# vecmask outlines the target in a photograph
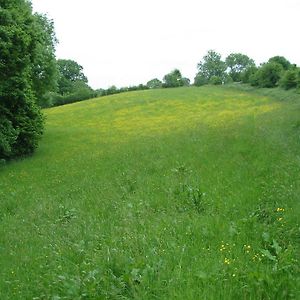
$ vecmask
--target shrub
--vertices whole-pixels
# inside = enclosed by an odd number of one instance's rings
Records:
[[[147,87],[151,89],[160,88],[162,87],[162,83],[159,79],[155,78],[147,82]]]
[[[2,107],[0,105],[0,110],[2,108],[2,112],[0,112],[0,117],[1,115],[0,122],[0,155],[1,159],[9,157],[12,152],[13,146],[15,142],[18,135],[17,129],[13,128],[12,122],[8,119],[4,113],[4,108]]]
[[[276,63],[281,65],[284,70],[288,70],[288,69],[292,68],[293,65],[284,57],[282,56],[275,56],[271,58],[268,61],[268,63]]]
[[[263,64],[258,70],[256,74],[257,78],[256,77],[257,81],[259,87],[272,88],[278,85],[278,83],[283,73],[283,68],[281,64],[274,62],[268,62],[270,63]]]
[[[218,76],[212,76],[209,81],[210,84],[217,85],[221,85],[222,83],[222,79]]]
[[[164,82],[163,87],[167,88],[174,87],[179,87],[184,85],[183,78],[180,71],[177,69],[176,69],[171,72],[165,75],[163,79]]]
[[[252,76],[257,72],[258,68],[255,66],[251,66],[247,68],[243,71],[242,70],[241,77],[241,81],[244,83],[250,83],[251,79],[250,81],[251,76]]]
[[[255,72],[251,74],[250,74],[248,82],[252,85],[250,86],[259,86],[259,70],[255,70],[257,71]]]
[[[195,78],[194,81],[194,85],[197,86],[202,86],[206,84],[208,84],[208,80],[203,74],[199,73],[198,73]]]
[[[295,88],[299,85],[300,75],[300,70],[295,68],[296,69],[287,70],[283,75],[279,83],[281,87],[287,90],[290,89]]]

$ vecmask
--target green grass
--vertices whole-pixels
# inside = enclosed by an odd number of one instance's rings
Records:
[[[299,257],[300,131],[300,99],[281,101],[265,96],[230,88],[209,86],[200,88],[182,88],[124,93],[46,110],[47,121],[45,135],[35,156],[0,166],[0,299],[232,299],[300,299]]]

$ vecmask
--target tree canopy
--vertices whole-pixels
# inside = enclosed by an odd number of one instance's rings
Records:
[[[271,57],[268,61],[268,63],[276,63],[281,65],[283,69],[283,70],[287,70],[291,68],[292,66],[292,65],[285,57],[281,56],[273,56],[275,57]]]
[[[38,93],[34,87],[34,80],[36,75],[37,59],[38,54],[43,53],[43,41],[40,37],[40,27],[37,26],[37,18],[32,14],[32,10],[29,2],[24,0],[0,0],[0,88],[0,158],[4,159],[32,153],[36,147],[43,130],[43,118],[40,110],[36,103],[36,97]]]
[[[247,55],[240,53],[233,53],[229,55],[228,55],[225,60],[227,68],[229,69],[229,75],[232,79],[232,80],[236,82],[238,81],[242,81],[242,73],[246,70],[250,68],[255,66],[255,64],[254,60],[249,58]]]
[[[203,58],[198,65],[198,72],[195,79],[195,85],[202,85],[199,83],[208,83],[212,76],[217,77],[218,77],[223,81],[226,75],[225,70],[226,72],[226,63],[221,59],[221,55],[213,50],[209,50],[208,52]]]
[[[74,84],[78,81],[84,83],[87,87],[87,82],[88,82],[87,78],[84,74],[83,71],[83,67],[76,62],[76,61],[68,59],[58,59],[57,62],[58,67],[59,71],[58,90],[59,94],[63,95],[74,92],[76,88],[76,84]]]
[[[147,87],[151,89],[156,88],[160,88],[162,87],[162,83],[159,79],[155,78],[147,82]]]
[[[183,86],[185,82],[183,79],[181,72],[177,69],[176,69],[171,72],[165,75],[163,79],[164,83],[163,86],[166,87],[178,87]]]
[[[58,67],[56,61],[55,52],[55,48],[57,41],[55,34],[53,21],[48,19],[45,15],[34,14],[35,24],[35,32],[37,41],[35,50],[34,51],[34,56],[32,69],[33,71],[33,88],[39,105],[43,106],[44,99],[45,95],[48,91],[57,91],[58,71]]]

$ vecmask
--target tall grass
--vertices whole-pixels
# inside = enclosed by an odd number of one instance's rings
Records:
[[[300,101],[282,101],[231,88],[230,87],[183,88],[125,93],[46,110],[47,120],[46,133],[36,156],[1,166],[0,173],[0,280],[1,299],[296,299],[300,296],[299,269],[300,115]]]

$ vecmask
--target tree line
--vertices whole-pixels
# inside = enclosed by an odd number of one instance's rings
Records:
[[[247,55],[239,53],[233,53],[227,56],[225,60],[223,61],[220,54],[210,49],[198,65],[198,72],[195,78],[194,83],[195,86],[200,86],[206,84],[223,84],[235,82],[247,83],[260,88],[268,88],[281,87],[286,90],[294,88],[299,90],[300,86],[300,68],[290,62],[284,56],[277,56],[271,57],[268,61],[257,66],[253,59],[249,58]]]
[[[191,85],[190,79],[182,76],[180,71],[176,69],[165,75],[162,80],[155,78],[150,80],[145,84],[134,86],[118,88],[114,86],[107,89],[101,89],[93,90],[88,84],[88,80],[83,71],[83,67],[74,60],[66,59],[56,59],[55,52],[57,41],[55,34],[53,21],[48,19],[45,15],[33,13],[31,4],[29,0],[0,0],[0,161],[30,154],[34,151],[43,132],[44,120],[41,108],[66,104],[87,99],[129,91],[162,88],[171,88]],[[270,88],[279,86],[285,89],[295,88],[300,89],[300,69],[282,56],[271,57],[267,62],[257,66],[254,61],[245,54],[237,53],[232,53],[223,61],[220,54],[210,49],[197,65],[198,71],[192,84],[196,86],[201,86],[207,84],[225,84],[233,82],[249,83],[254,86]]]
[[[202,86],[208,84],[217,85],[235,83],[233,82],[246,83],[259,88],[269,88],[280,87],[286,90],[291,89],[300,89],[300,69],[297,65],[290,62],[283,56],[277,56],[271,57],[268,61],[257,66],[254,60],[242,53],[231,53],[223,61],[221,54],[213,50],[209,50],[203,57],[197,66],[198,71],[192,84],[188,78],[182,76],[180,70],[176,69],[165,75],[162,80],[155,78],[148,81],[146,85],[142,84],[131,87],[119,88],[112,86],[106,90],[102,89],[96,90],[96,96],[103,96],[129,91],[162,88],[170,88],[194,85],[195,86]]]

